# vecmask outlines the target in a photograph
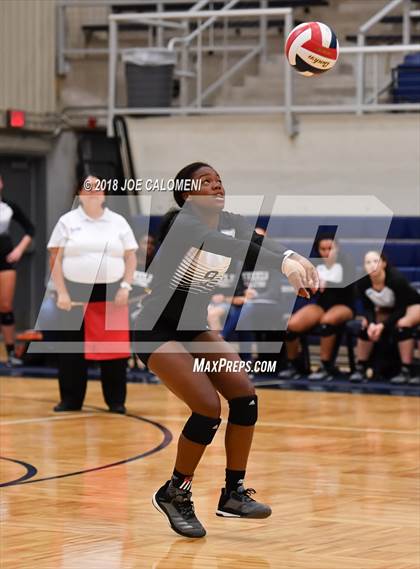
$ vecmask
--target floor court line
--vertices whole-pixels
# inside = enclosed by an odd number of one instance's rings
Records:
[[[324,430],[348,432],[375,433],[399,435],[420,436],[420,431],[415,431],[388,429],[381,429],[357,427],[345,427],[326,425],[327,426],[317,425],[294,424],[269,421],[258,421],[258,426],[280,428],[293,428],[307,430]],[[83,413],[56,417],[51,417],[27,419],[22,419],[0,422],[0,427],[4,425],[32,423],[54,420],[64,420],[81,418],[91,416],[102,416],[115,417],[115,415],[110,415],[103,413]],[[185,422],[188,416],[150,415],[145,415],[146,418],[153,421],[166,421],[170,420],[178,422]],[[2,396],[1,399],[5,399],[10,398],[7,396]],[[23,397],[20,399],[27,399]]]
[[[56,417],[52,416],[35,418],[0,421],[0,427],[10,425],[22,424],[31,423],[35,423],[51,421],[58,421],[67,420],[82,419],[88,417],[94,417],[105,416],[104,415],[96,413],[80,413],[77,415],[75,414],[63,416],[58,416]],[[111,415],[106,415],[106,416],[111,417]]]
[[[389,434],[402,435],[419,436],[420,432],[416,431],[394,430],[369,428],[332,426],[312,425],[294,424],[269,421],[259,421],[258,425],[262,427],[287,428],[291,428],[311,430],[324,430],[348,432],[373,433]],[[79,419],[87,417],[110,417],[115,418],[116,416],[112,415],[93,413],[84,413],[57,417],[47,417],[24,419],[20,419],[0,422],[0,427],[4,426],[20,424],[36,423],[49,421],[70,420]],[[144,417],[156,421],[160,421],[169,420],[179,422],[185,422],[188,417],[174,416],[161,416],[156,415],[148,416]]]
[[[330,426],[314,425],[310,425],[287,423],[268,421],[258,421],[257,426],[265,427],[286,428],[291,428],[311,430],[325,430],[349,432],[373,433],[420,436],[420,431],[393,430],[389,429],[377,429],[373,428],[351,427]],[[174,416],[167,416],[153,415],[147,417],[153,420],[179,421],[185,422],[188,417]]]

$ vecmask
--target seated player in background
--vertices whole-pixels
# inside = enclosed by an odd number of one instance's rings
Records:
[[[220,281],[208,307],[208,317],[209,329],[221,332],[222,337],[228,340],[231,333],[235,328],[234,324],[237,319],[236,315],[240,313],[241,308],[246,299],[245,297],[246,289],[243,282],[241,273],[238,280],[238,273],[241,267],[236,263],[232,263],[232,269],[225,273]]]
[[[375,251],[370,251],[365,254],[364,261],[364,268],[368,274],[357,283],[357,292],[363,304],[364,309],[362,325],[357,344],[357,362],[355,371],[350,375],[350,381],[359,382],[368,379],[366,374],[368,363],[373,347],[381,338],[394,336],[397,341],[402,365],[400,373],[390,380],[394,383],[418,383],[413,367],[414,337],[414,329],[420,322],[420,295],[396,268],[390,266],[385,255]]]
[[[314,303],[308,304],[296,311],[290,318],[287,329],[286,342],[288,365],[284,371],[280,372],[279,377],[283,379],[299,379],[302,375],[298,363],[300,352],[299,335],[309,331],[314,327],[320,324],[320,352],[321,366],[317,371],[309,375],[309,379],[330,381],[340,373],[334,365],[334,358],[337,332],[341,326],[354,317],[354,284],[343,286],[347,283],[352,283],[354,279],[354,267],[349,258],[340,251],[340,246],[331,234],[325,234],[318,236],[314,247],[321,259],[317,266],[320,283],[319,292]]]
[[[240,263],[232,263],[234,271],[226,273],[219,283],[218,288],[218,292],[213,297],[208,309],[208,322],[210,330],[220,331],[222,338],[228,341],[233,339],[239,317],[248,297],[248,290],[244,284]],[[247,343],[248,349],[240,353],[241,358],[245,361],[251,360],[252,356],[249,350],[249,346],[252,339],[252,334],[248,331],[242,331],[237,333],[238,340]]]
[[[249,284],[246,293],[246,301],[242,309],[238,326],[239,333],[243,333],[242,329],[252,331],[250,341],[255,340],[259,361],[278,361],[280,354],[280,348],[283,341],[282,328],[282,322],[284,311],[281,301],[283,281],[281,275],[274,271],[273,270],[243,271],[244,282]],[[271,343],[273,351],[266,352],[261,346],[260,341]]]
[[[262,337],[267,341],[280,341],[279,332],[283,313],[281,303],[282,278],[279,272],[268,269],[254,270],[255,266],[246,259],[241,276],[244,289],[242,305],[236,312],[230,312],[223,331],[223,337],[229,340],[229,334],[236,329],[240,339],[249,343]],[[279,354],[259,352],[257,343],[258,361],[276,359]],[[265,228],[257,227],[254,232],[264,238],[266,234]],[[250,355],[242,353],[242,359],[250,359]]]

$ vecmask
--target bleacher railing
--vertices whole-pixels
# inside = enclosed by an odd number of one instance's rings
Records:
[[[153,19],[184,20],[199,20],[199,25],[204,18],[234,18],[282,16],[285,22],[284,27],[284,34],[286,38],[293,26],[293,12],[291,8],[272,9],[231,9],[154,13],[143,16],[128,14],[113,14],[109,16],[109,74],[108,107],[108,133],[112,135],[112,121],[115,114],[128,115],[171,114],[205,114],[236,113],[257,114],[280,113],[285,115],[287,131],[291,135],[296,134],[297,124],[293,114],[300,113],[345,113],[378,112],[397,110],[420,110],[420,104],[414,103],[378,103],[374,101],[369,103],[357,101],[352,104],[318,105],[297,105],[293,103],[293,88],[292,75],[294,71],[285,59],[284,64],[284,105],[230,106],[226,105],[210,106],[203,106],[203,93],[200,83],[202,72],[199,66],[203,63],[201,58],[197,58],[197,95],[192,104],[185,104],[185,97],[181,106],[166,108],[116,107],[116,78],[118,51],[118,25],[123,22],[146,22]],[[341,54],[357,55],[420,52],[420,44],[405,44],[401,45],[341,47]],[[199,44],[199,51],[205,48]],[[199,33],[196,38],[201,38]]]
[[[266,114],[279,113],[284,114],[287,131],[292,136],[297,133],[298,126],[296,115],[303,113],[353,113],[395,111],[420,111],[420,103],[379,102],[379,95],[385,88],[379,84],[379,57],[385,60],[391,54],[420,52],[420,44],[410,44],[410,18],[416,16],[416,11],[410,11],[410,0],[393,0],[360,28],[357,46],[345,46],[340,48],[340,55],[357,56],[355,68],[355,98],[354,103],[296,105],[293,95],[293,80],[295,72],[284,58],[284,65],[279,64],[279,73],[283,78],[278,105],[228,105],[221,96],[222,104],[209,104],[209,96],[219,90],[254,58],[260,63],[266,60],[267,50],[267,18],[279,17],[284,19],[284,38],[292,30],[294,21],[292,8],[271,8],[235,9],[238,0],[232,0],[221,9],[203,9],[210,1],[201,0],[188,10],[173,12],[163,10],[163,5],[169,5],[176,0],[158,2],[143,0],[142,4],[157,4],[157,11],[144,13],[111,13],[108,17],[108,50],[71,49],[65,47],[65,41],[59,41],[58,67],[65,65],[64,57],[73,53],[104,52],[108,54],[108,76],[107,129],[110,136],[113,132],[113,118],[117,115],[139,116],[143,115],[208,114]],[[125,24],[146,24],[151,29],[156,28],[155,46],[163,46],[166,39],[168,48],[180,54],[180,63],[175,70],[180,80],[180,94],[178,106],[164,107],[126,107],[117,105],[117,67],[122,49],[120,45],[119,26]],[[364,46],[367,31],[385,15],[400,5],[404,7],[403,26],[403,43],[399,45]],[[243,45],[229,41],[227,30],[228,18],[251,18],[258,21],[259,30],[257,37]],[[221,75],[211,84],[205,87],[203,80],[205,62],[202,54],[210,51],[222,54],[223,66]],[[56,7],[60,13],[58,31],[64,29],[63,16],[66,6],[115,5],[112,0],[59,0]],[[372,82],[372,95],[366,99],[366,62],[368,55],[373,57]],[[242,57],[232,65],[227,66],[227,54],[232,52],[243,53]],[[223,22],[222,39],[215,40],[215,22]],[[191,33],[188,25],[192,20],[198,26]],[[126,0],[125,5],[139,5],[138,0]],[[203,40],[205,31],[209,31],[209,40],[205,44]],[[195,80],[194,97],[189,95]],[[266,0],[260,0],[260,6],[267,5]],[[195,69],[189,69],[194,58]]]
[[[69,9],[78,8],[87,9],[95,7],[100,7],[110,9],[118,5],[119,0],[56,0],[57,43],[56,60],[56,67],[58,75],[66,75],[69,67],[68,62],[68,56],[93,55],[108,55],[108,48],[93,48],[89,46],[77,47],[70,47],[68,44],[68,36],[67,13]],[[157,47],[163,47],[164,43],[164,29],[169,27],[181,29],[185,28],[185,23],[172,22],[172,23],[157,20],[150,23],[148,38],[149,45],[156,44]],[[141,3],[144,6],[152,6],[156,7],[156,11],[162,13],[164,9],[164,5],[178,4],[191,4],[191,0],[139,0],[123,0],[124,8],[138,8]],[[193,10],[199,10],[210,2],[208,0],[200,0],[189,9]],[[153,38],[152,27],[156,28],[156,38]]]
[[[366,35],[369,30],[391,12],[400,7],[403,7],[402,22],[402,41],[404,45],[410,44],[411,26],[411,19],[420,15],[420,11],[416,10],[411,10],[411,0],[392,0],[387,4],[360,27],[357,37],[358,48],[364,48],[366,41]],[[357,90],[356,99],[358,108],[357,110],[358,114],[362,114],[365,100],[365,51],[362,49],[358,52],[357,71]],[[380,87],[376,84],[373,100],[375,101],[377,97],[382,91],[390,86],[391,81]],[[374,69],[377,70],[377,62],[376,60]]]

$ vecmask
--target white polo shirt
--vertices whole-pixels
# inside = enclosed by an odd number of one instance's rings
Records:
[[[112,283],[122,279],[125,271],[124,253],[128,250],[134,250],[138,248],[132,229],[124,217],[106,208],[100,218],[93,219],[86,214],[83,208],[79,207],[65,214],[60,218],[53,231],[47,246],[49,248],[63,248],[63,276],[70,281],[89,284],[98,283]]]

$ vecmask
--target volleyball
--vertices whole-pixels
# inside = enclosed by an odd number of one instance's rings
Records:
[[[338,58],[339,50],[339,46],[337,38],[334,32],[328,25],[318,22],[303,23],[294,28],[287,38],[285,46],[285,54],[291,66],[295,68],[300,74],[308,77],[326,72],[334,66]]]

